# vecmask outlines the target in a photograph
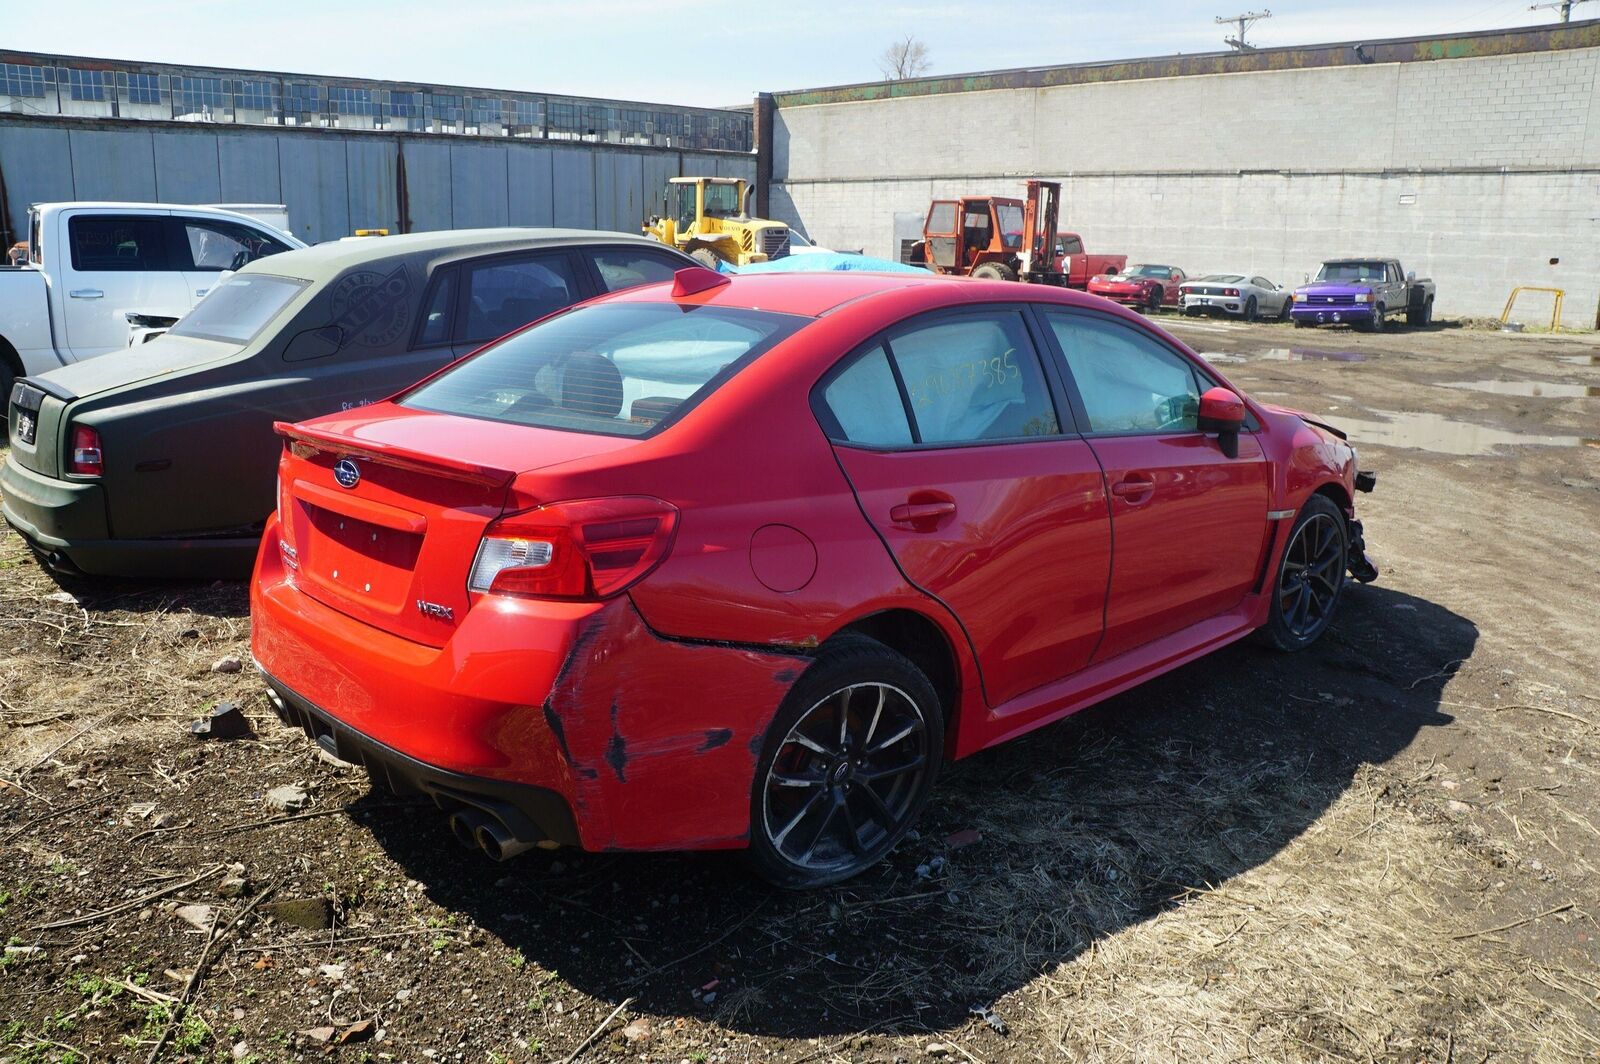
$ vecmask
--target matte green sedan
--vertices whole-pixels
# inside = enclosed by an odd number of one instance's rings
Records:
[[[480,345],[592,295],[666,279],[693,261],[653,241],[630,235],[554,229],[493,229],[345,240],[255,261],[218,286],[167,334],[141,346],[16,381],[7,422],[11,450],[0,473],[0,512],[48,565],[68,573],[146,577],[235,577],[248,573],[265,520],[275,506],[275,473],[282,442],[273,431],[274,421],[297,421],[383,399]]]

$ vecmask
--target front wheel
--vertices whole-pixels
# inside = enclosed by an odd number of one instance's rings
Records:
[[[1375,306],[1368,327],[1370,331],[1380,333],[1385,330],[1386,322],[1386,308],[1382,303]]]
[[[1348,564],[1348,531],[1343,513],[1333,502],[1323,495],[1313,495],[1297,516],[1274,583],[1269,618],[1262,632],[1268,642],[1282,651],[1297,651],[1312,645],[1330,625],[1345,587]]]
[[[978,266],[972,272],[972,277],[993,280],[1016,281],[1018,276],[1015,270],[1005,263],[989,262]]]
[[[690,252],[690,257],[703,266],[714,271],[718,271],[720,259],[709,247],[699,247]]]
[[[1157,286],[1151,289],[1147,297],[1145,307],[1146,313],[1153,314],[1158,313],[1164,303],[1164,291],[1161,287]]]
[[[907,658],[883,644],[861,637],[846,637],[826,645],[787,696],[769,728],[755,774],[752,798],[750,860],[758,874],[782,888],[808,889],[850,879],[883,858],[912,826],[929,798],[942,755],[945,728],[937,696],[925,675]]]

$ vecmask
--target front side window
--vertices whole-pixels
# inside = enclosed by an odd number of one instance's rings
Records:
[[[1014,204],[997,204],[995,209],[1004,244],[1008,247],[1020,247],[1023,225],[1023,208]]]
[[[593,260],[606,291],[616,291],[640,285],[672,280],[682,263],[651,251],[628,248],[598,249],[593,254]]]
[[[216,287],[170,329],[169,335],[194,337],[243,345],[256,337],[305,286],[306,282],[288,278],[248,273],[232,277]]]
[[[912,327],[891,335],[888,344],[910,404],[917,443],[963,443],[1056,434],[1059,426],[1039,362],[1020,314],[1007,311],[953,317]]]
[[[582,296],[565,253],[523,258],[490,260],[467,266],[467,285],[464,329],[459,339],[464,342],[476,342],[496,338],[578,301]]]
[[[502,340],[423,384],[399,400],[401,406],[501,422],[612,435],[641,436],[709,394],[737,369],[806,323],[809,319],[784,314],[728,308],[657,303],[613,303],[581,307]]]
[[[164,218],[157,216],[129,216],[97,215],[72,217],[69,221],[69,238],[73,268],[79,271],[155,271],[169,269],[163,238]]]
[[[186,219],[181,222],[187,242],[193,269],[198,270],[238,270],[253,260],[289,250],[287,245],[247,226],[226,222],[190,220]]]
[[[1068,236],[1062,241],[1061,253],[1072,255],[1084,254],[1084,248],[1081,238],[1074,236]]]
[[[956,232],[956,203],[949,201],[943,201],[933,204],[926,224],[928,232],[947,234]]]
[[[1092,433],[1111,434],[1196,432],[1198,428],[1199,387],[1196,375],[1188,360],[1125,325],[1081,314],[1051,313],[1045,314],[1076,384]]]

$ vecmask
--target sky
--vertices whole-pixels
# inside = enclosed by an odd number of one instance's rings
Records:
[[[809,0],[474,0],[272,0],[239,4],[216,0],[54,0],[48,3],[0,0],[1,47],[72,55],[360,77],[706,106],[747,104],[755,93],[878,80],[877,58],[891,41],[909,34],[926,43],[932,75],[1219,50],[1232,28],[1215,24],[1214,17],[1270,7],[1273,15],[1252,27],[1246,40],[1260,46],[1321,43],[1554,23],[1553,11],[1529,11],[1532,0],[1015,0],[1002,4],[968,0]],[[1574,17],[1600,17],[1600,0],[1577,5]]]

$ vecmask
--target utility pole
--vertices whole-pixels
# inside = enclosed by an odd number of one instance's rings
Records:
[[[1232,24],[1238,26],[1237,37],[1224,37],[1225,43],[1240,52],[1257,50],[1253,46],[1245,42],[1245,35],[1249,28],[1259,20],[1272,17],[1270,10],[1264,9],[1259,12],[1252,11],[1233,16],[1221,16],[1214,18],[1217,24]]]
[[[1578,3],[1589,2],[1589,0],[1558,0],[1558,2],[1535,4],[1528,9],[1534,11],[1547,9],[1560,11],[1560,22],[1567,23],[1571,21],[1572,8]]]

